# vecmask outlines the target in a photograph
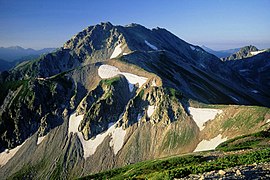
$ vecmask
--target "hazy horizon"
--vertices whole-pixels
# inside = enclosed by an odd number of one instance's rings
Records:
[[[19,46],[26,48],[40,49],[51,47],[55,48],[60,47],[75,34],[81,31],[86,27],[108,21],[115,25],[126,25],[135,22],[144,26],[150,29],[157,27],[165,28],[187,42],[199,46],[204,45],[214,50],[223,50],[242,47],[248,45],[254,45],[260,49],[266,48],[270,48],[270,23],[269,21],[270,13],[268,9],[270,6],[270,1],[265,0],[259,1],[230,0],[226,1],[216,0],[198,1],[194,0],[170,1],[170,3],[162,1],[143,1],[129,2],[121,0],[114,2],[108,2],[103,0],[97,1],[58,1],[56,2],[51,0],[38,2],[33,0],[19,1],[18,0],[10,1],[0,0],[0,47]]]

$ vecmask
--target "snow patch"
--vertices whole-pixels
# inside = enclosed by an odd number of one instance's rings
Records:
[[[191,46],[189,47],[193,50],[197,49],[195,47]]]
[[[108,129],[116,123],[112,122],[108,124]]]
[[[110,142],[110,146],[113,147],[114,152],[115,156],[122,147],[124,143],[124,139],[126,134],[126,131],[121,128],[123,127],[116,128],[115,129],[113,125],[112,127],[114,128],[107,129],[108,133],[111,133],[111,136],[112,138]]]
[[[147,78],[135,75],[135,74],[121,72],[120,74],[124,75],[126,79],[127,79],[129,83],[134,85],[138,83],[140,88],[147,80]]]
[[[82,133],[78,131],[78,128],[80,123],[83,118],[84,115],[80,115],[78,116],[74,113],[70,116],[69,123],[69,128],[68,132],[70,133],[72,132],[77,134],[80,140],[83,147],[84,152],[84,156],[85,160],[89,156],[94,154],[97,148],[104,140],[107,136],[111,136],[112,138],[110,141],[110,146],[113,147],[114,153],[117,154],[124,144],[124,138],[126,133],[127,132],[121,128],[123,127],[120,127],[116,128],[115,126],[117,122],[115,123],[109,123],[109,129],[103,133],[97,135],[96,137],[89,140],[88,141],[84,140]]]
[[[265,50],[261,50],[259,51],[255,51],[249,53],[252,55],[256,55],[260,53],[267,51]]]
[[[191,114],[193,118],[200,130],[200,131],[204,129],[204,125],[203,124],[209,120],[210,120],[214,119],[216,115],[221,113],[224,111],[217,109],[200,108],[196,108],[190,107],[188,108],[190,112],[190,114]]]
[[[240,101],[236,98],[230,95],[228,96],[232,98],[231,99],[235,100],[235,101],[239,102]]]
[[[252,90],[251,92],[255,93],[259,93],[259,91],[257,90]]]
[[[145,41],[144,40],[145,44],[149,46],[150,48],[154,50],[158,50],[158,48],[150,43],[146,40]]]
[[[142,117],[143,116],[139,113],[137,117],[137,121],[140,121]]]
[[[118,57],[122,52],[121,45],[122,44],[120,44],[116,46],[110,58],[111,59]]]
[[[0,153],[0,167],[5,165],[16,153],[23,145],[28,139],[25,141],[20,145],[15,147],[15,148],[9,150],[7,148],[4,152]]]
[[[37,145],[39,145],[44,139],[47,135],[40,137],[38,137],[37,141]]]
[[[220,133],[219,135],[212,139],[208,141],[209,140],[203,140],[199,143],[194,151],[194,152],[203,151],[212,150],[216,148],[219,144],[227,140],[226,136],[225,138],[222,138],[222,136]]]
[[[153,79],[151,86],[153,87],[157,87],[156,81],[154,80]]]
[[[147,78],[135,75],[135,74],[128,73],[124,72],[120,72],[120,70],[116,67],[109,65],[101,65],[98,70],[98,74],[102,79],[111,78],[119,74],[120,74],[124,75],[127,80],[129,84],[129,88],[130,92],[132,92],[134,88],[134,85],[138,83],[140,88],[147,80]]]
[[[206,68],[205,65],[204,66],[201,62],[200,66],[204,68]]]
[[[119,74],[120,74],[120,72],[118,68],[113,66],[107,65],[101,65],[98,70],[98,74],[102,79],[111,78]]]
[[[248,69],[243,69],[239,70],[239,72],[246,72],[250,70]]]
[[[148,106],[147,112],[147,116],[150,117],[151,117],[154,112],[155,108],[155,107],[153,104],[152,106]]]

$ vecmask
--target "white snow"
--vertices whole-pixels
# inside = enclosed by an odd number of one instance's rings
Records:
[[[129,83],[134,85],[138,83],[140,88],[147,80],[147,78],[135,75],[135,74],[121,72],[120,74],[124,75],[126,79],[127,79]],[[132,93],[133,88],[131,91]]]
[[[200,66],[204,68],[206,68],[205,65],[204,66],[201,62]]]
[[[265,51],[266,50],[261,50],[259,51],[255,51],[251,52],[250,51],[251,55],[256,55]]]
[[[113,147],[114,152],[115,156],[122,147],[124,143],[124,139],[126,134],[126,131],[121,128],[123,127],[118,127],[120,128],[111,128],[106,131],[109,133],[110,133],[112,138],[110,142],[110,146]]]
[[[151,117],[154,112],[155,108],[155,107],[153,104],[152,106],[148,106],[147,112],[147,116],[150,117]]]
[[[130,92],[132,92],[134,88],[134,85],[138,83],[140,88],[147,80],[147,78],[135,75],[135,74],[128,73],[124,72],[120,72],[120,71],[117,67],[109,65],[101,65],[98,70],[98,74],[102,79],[111,78],[119,74],[120,74],[124,75],[126,79],[127,79],[129,84],[129,88]]]
[[[156,82],[157,81],[153,80],[151,85],[152,87],[156,87],[157,85],[156,86]]]
[[[193,50],[197,49],[195,47],[191,46],[189,47]]]
[[[196,108],[190,107],[188,108],[190,112],[190,114],[191,114],[193,118],[200,130],[200,131],[204,129],[204,125],[203,124],[209,120],[210,120],[214,119],[216,115],[221,113],[224,111],[217,109],[200,108]]]
[[[259,93],[259,91],[257,90],[252,90],[251,92],[255,93]]]
[[[39,145],[44,139],[47,135],[40,137],[38,137],[37,141],[37,145]]]
[[[102,79],[111,78],[121,73],[118,68],[110,65],[101,65],[98,70],[98,74]]]
[[[230,95],[229,95],[231,98],[232,99],[238,102],[240,101],[236,98]]]
[[[0,167],[6,164],[16,153],[23,145],[28,139],[25,141],[20,145],[14,148],[9,150],[5,150],[4,152],[0,153]]]
[[[110,58],[111,59],[118,57],[122,52],[121,45],[122,44],[120,44],[116,46]]]
[[[108,128],[109,128],[115,124],[115,123],[112,122],[108,124]]]
[[[219,144],[227,140],[226,136],[225,138],[222,138],[222,136],[220,133],[219,135],[212,139],[208,141],[209,140],[203,140],[199,143],[194,151],[194,152],[203,151],[212,150],[216,148]]]
[[[146,40],[144,41],[146,45],[148,45],[151,49],[156,50],[158,50],[158,48],[152,44],[150,43]]]
[[[137,117],[137,121],[140,121],[142,117],[143,116],[139,113]]]
[[[248,69],[242,69],[238,71],[242,72],[246,72],[250,70]]]
[[[70,116],[69,123],[69,133],[74,132],[72,133],[77,133],[83,147],[84,153],[84,157],[85,159],[91,155],[93,155],[95,152],[98,146],[102,143],[105,138],[106,137],[110,135],[112,138],[110,142],[110,146],[113,147],[114,153],[117,154],[120,149],[121,149],[124,143],[124,138],[126,133],[127,132],[121,128],[123,127],[120,127],[116,128],[115,125],[117,123],[110,123],[109,126],[110,126],[108,130],[105,132],[97,135],[96,137],[89,140],[88,141],[84,140],[82,133],[78,131],[78,127],[80,123],[80,122],[83,118],[83,115],[76,116],[76,114],[74,113]]]

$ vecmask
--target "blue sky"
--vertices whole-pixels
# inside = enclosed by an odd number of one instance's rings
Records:
[[[62,0],[0,0],[0,46],[6,47],[16,45],[38,49],[46,47],[60,47],[67,40],[87,26],[109,21],[114,24],[119,25],[125,25],[133,22],[141,24],[149,28],[153,28],[159,26],[167,29],[182,39],[190,43],[198,45],[205,45],[214,49],[227,49],[252,44],[260,48],[270,48],[270,0],[171,0],[167,1],[155,0],[139,0],[135,1],[121,0]]]

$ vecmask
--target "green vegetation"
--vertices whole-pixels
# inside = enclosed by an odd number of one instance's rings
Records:
[[[18,171],[14,174],[8,178],[6,179],[10,180],[14,180],[29,179],[33,179],[30,177],[34,177],[36,174],[38,172],[45,168],[47,164],[45,164],[49,162],[44,159],[42,160],[38,163],[35,165],[34,166],[29,164],[30,165],[25,165]]]
[[[217,170],[232,167],[239,165],[249,164],[263,162],[270,162],[270,147],[265,149],[259,150],[242,154],[236,155],[228,155],[214,159],[210,161],[207,156],[203,156],[189,155],[157,160],[149,161],[142,162],[131,165],[126,166],[122,168],[115,169],[108,171],[91,175],[80,179],[168,179],[179,178],[184,177],[190,174],[196,174],[214,170]]]
[[[29,81],[30,80],[21,80],[17,81],[12,81],[6,82],[2,84],[0,84],[0,89],[1,93],[0,94],[0,104],[2,104],[9,91],[10,90],[14,91],[18,89],[21,85],[26,86],[27,86],[27,85]]]
[[[105,84],[109,86],[113,85],[119,81],[121,79],[119,78],[121,77],[117,76],[109,79],[104,79],[100,82],[103,84]]]
[[[222,143],[215,149],[218,150],[219,150],[227,152],[227,151],[231,151],[243,149],[251,149],[261,147],[268,147],[269,145],[270,144],[266,143],[270,141],[270,134],[269,130],[267,131],[261,131],[250,135],[240,136]]]
[[[265,114],[269,112],[269,108],[261,107],[244,107],[246,108],[245,113],[239,113],[223,122],[222,128],[227,129],[232,129],[230,128],[239,129],[249,129],[255,124],[257,124],[264,120],[264,118]],[[240,108],[242,107],[237,107]]]
[[[176,90],[172,88],[167,88],[168,92],[169,90],[169,95],[172,97],[179,99],[182,99],[183,98],[183,94],[179,91]]]
[[[164,150],[170,148],[168,149],[178,148],[176,147],[180,148],[182,145],[182,147],[186,145],[195,138],[195,134],[194,130],[190,127],[187,126],[182,128],[181,133],[180,133],[176,131],[167,133],[162,144],[162,149]]]

